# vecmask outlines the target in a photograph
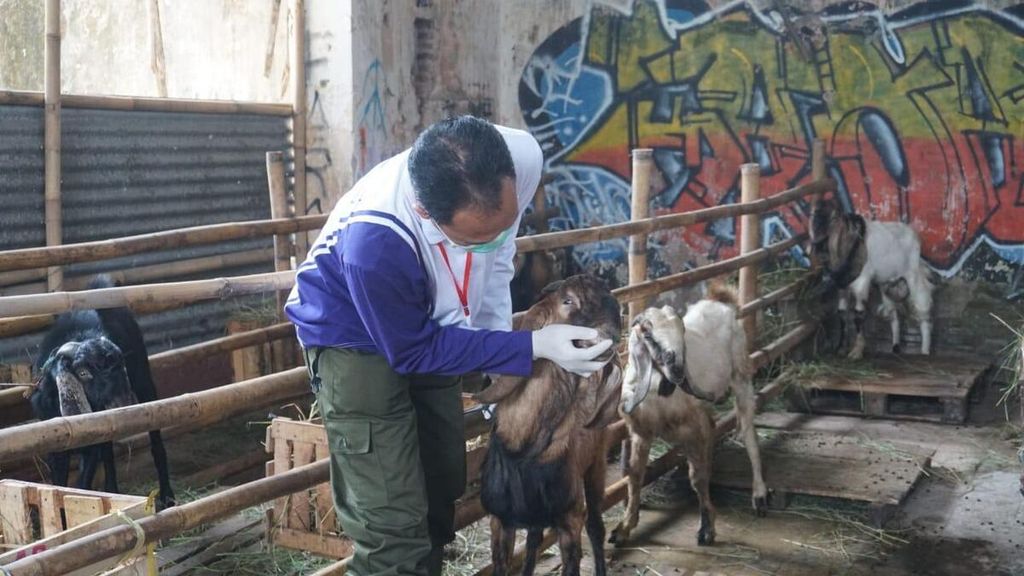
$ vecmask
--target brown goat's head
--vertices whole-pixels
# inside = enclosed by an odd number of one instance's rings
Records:
[[[605,339],[619,341],[622,325],[620,305],[602,280],[589,275],[576,275],[562,281],[554,282],[545,288],[538,302],[515,321],[515,330],[537,330],[551,324],[569,324],[594,328],[599,334],[595,341],[578,342],[577,346],[586,347]],[[561,378],[571,387],[591,384],[595,386],[593,393],[578,397],[586,406],[580,406],[584,413],[581,423],[586,426],[605,425],[615,418],[615,409],[621,385],[621,370],[615,358],[614,346],[599,359],[610,361],[604,369],[586,378],[568,372],[547,361],[537,363],[530,378],[504,376],[499,378],[489,387],[475,396],[482,403],[498,403],[520,389],[533,378]]]
[[[516,324],[516,330],[536,330],[551,324],[569,324],[594,328],[599,332],[598,338],[593,341],[578,343],[583,347],[595,344],[601,340],[608,339],[619,342],[622,328],[621,308],[619,303],[601,279],[590,275],[575,275],[564,280],[551,283],[543,291],[539,299]],[[606,360],[615,354],[613,345],[599,360]]]

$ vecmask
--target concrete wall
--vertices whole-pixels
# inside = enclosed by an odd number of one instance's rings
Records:
[[[271,102],[287,102],[289,2],[283,1],[271,38],[273,1],[255,2],[243,0],[108,0],[62,0],[62,87],[68,93],[249,100]],[[42,91],[44,0],[0,0],[0,88]],[[162,50],[167,87],[164,93],[154,67]],[[270,68],[265,67],[268,50],[273,50]]]

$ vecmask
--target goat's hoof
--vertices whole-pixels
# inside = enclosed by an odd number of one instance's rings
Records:
[[[714,544],[715,534],[709,530],[702,529],[698,532],[697,541],[698,546],[710,546]]]
[[[625,543],[629,536],[629,530],[625,529],[621,526],[614,528],[608,540],[609,543],[617,546],[621,545]]]
[[[755,497],[753,500],[753,506],[757,517],[767,517],[768,500],[768,496],[762,496],[760,497]]]

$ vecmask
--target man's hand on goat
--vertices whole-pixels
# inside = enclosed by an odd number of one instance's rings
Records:
[[[534,358],[544,358],[552,361],[570,372],[586,377],[601,369],[608,362],[594,360],[612,346],[613,342],[609,339],[603,340],[589,347],[579,348],[574,345],[574,341],[592,341],[599,337],[598,331],[592,328],[560,324],[551,324],[532,333],[533,354]]]

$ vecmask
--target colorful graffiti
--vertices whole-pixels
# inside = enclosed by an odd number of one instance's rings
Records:
[[[544,149],[549,171],[556,178],[551,195],[562,209],[561,229],[628,219],[631,148],[652,147],[663,187],[654,200],[656,211],[683,211],[737,201],[739,165],[754,161],[762,167],[762,191],[778,191],[809,180],[811,143],[816,137],[826,140],[829,175],[838,181],[844,207],[875,218],[909,221],[922,235],[924,257],[940,274],[953,275],[977,262],[990,269],[996,263],[1008,272],[1024,263],[1024,148],[1024,5],[996,12],[959,1],[925,2],[888,15],[866,2],[839,3],[815,14],[759,10],[743,1],[712,9],[700,0],[635,0],[630,14],[600,5],[554,33],[537,48],[520,79],[519,98],[524,118]],[[735,253],[736,222],[720,221],[682,233],[694,253],[722,257]],[[803,232],[804,205],[776,212],[763,220],[765,242]],[[625,241],[579,254],[585,267],[623,256]]]

